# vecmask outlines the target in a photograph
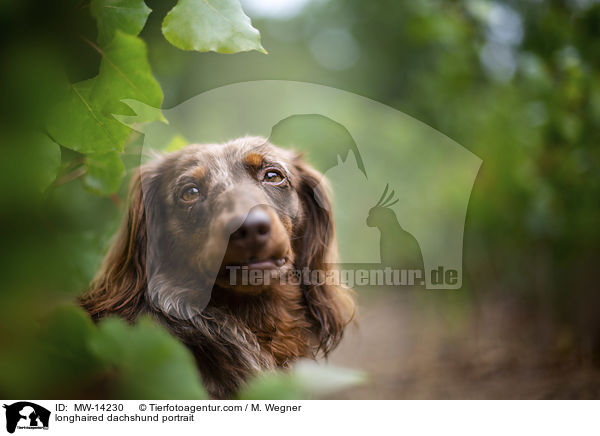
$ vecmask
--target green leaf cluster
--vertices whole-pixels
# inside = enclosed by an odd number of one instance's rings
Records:
[[[202,399],[206,398],[194,360],[183,344],[171,337],[169,333],[149,318],[142,318],[132,327],[120,318],[108,318],[94,325],[82,308],[71,306],[64,306],[53,312],[40,326],[40,331],[35,341],[38,357],[37,361],[42,363],[38,373],[48,380],[41,395],[48,395],[67,390],[71,395],[79,397],[92,395],[107,398],[136,399]]]
[[[127,170],[139,164],[140,134],[120,121],[132,117],[162,121],[163,90],[154,75],[146,43],[140,35],[153,12],[142,0],[94,0],[84,9],[67,0],[55,4],[57,18],[77,13],[77,19],[67,23],[75,28],[75,49],[64,48],[71,57],[62,63],[61,38],[49,38],[47,47],[40,36],[36,45],[16,45],[10,66],[2,69],[3,78],[13,86],[6,93],[12,112],[2,120],[7,126],[5,140],[12,145],[5,153],[1,172],[3,205],[14,211],[5,217],[5,226],[12,231],[4,240],[7,262],[1,274],[5,291],[0,296],[0,367],[0,390],[10,397],[69,398],[202,399],[206,397],[193,356],[186,347],[152,319],[143,317],[131,325],[119,318],[108,318],[94,324],[85,312],[71,302],[90,281],[116,228],[124,193],[122,184]],[[250,50],[264,51],[259,36],[237,0],[181,0],[166,14],[161,29],[165,39],[179,49],[231,53]],[[272,378],[280,388],[279,396],[297,396],[306,387],[298,386],[300,378],[294,373],[272,373],[251,386],[258,396],[266,395],[261,385]],[[167,151],[179,149],[187,142],[182,136],[174,136],[166,146]]]
[[[97,76],[73,83],[66,82],[63,86],[66,90],[49,113],[46,124],[46,131],[50,138],[61,146],[85,156],[83,184],[96,194],[109,195],[117,191],[126,172],[120,156],[126,147],[131,134],[131,129],[119,121],[117,117],[132,115],[131,109],[124,104],[123,100],[137,101],[150,107],[161,108],[164,93],[152,73],[145,42],[138,36],[143,29],[152,10],[142,0],[93,0],[90,5],[90,11],[97,24],[97,35],[96,42],[83,38],[84,43],[101,58]],[[259,32],[251,25],[250,20],[244,13],[238,0],[227,0],[212,3],[206,0],[180,0],[164,19],[162,29],[167,40],[177,47],[185,50],[214,51],[221,53],[232,53],[250,50],[264,51],[260,41]]]
[[[7,254],[0,297],[0,368],[0,390],[9,397],[57,398],[206,399],[206,395],[193,356],[186,347],[152,319],[143,317],[131,325],[119,318],[107,318],[95,324],[83,310],[71,302],[93,278],[116,227],[125,194],[123,184],[127,170],[138,165],[142,137],[122,120],[162,120],[163,90],[154,75],[146,41],[140,36],[153,13],[143,0],[94,0],[84,9],[71,0],[59,0],[54,6],[58,18],[77,12],[80,16],[67,23],[82,34],[76,36],[74,54],[63,63],[62,51],[38,38],[38,45],[16,45],[10,66],[0,69],[10,86],[5,97],[12,105],[5,140],[12,145],[4,155],[1,188],[3,206],[15,211],[5,217],[4,225],[12,231],[3,240]],[[166,40],[179,49],[228,53],[256,50],[264,53],[259,34],[236,0],[180,0],[164,17],[161,30]],[[243,398],[297,398],[322,395],[352,383],[352,376],[329,368],[301,366],[297,369],[260,376],[241,394]],[[174,136],[164,145],[167,151],[179,149],[188,142],[181,136]]]

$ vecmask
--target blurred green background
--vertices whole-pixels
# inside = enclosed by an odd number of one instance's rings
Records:
[[[345,394],[347,398],[505,398],[524,397],[597,398],[600,393],[600,288],[596,278],[600,257],[600,4],[597,0],[369,2],[356,0],[247,0],[242,3],[269,54],[254,51],[232,54],[179,50],[161,35],[161,21],[176,1],[147,0],[151,12],[139,36],[146,43],[149,65],[163,92],[162,108],[170,108],[204,91],[240,81],[271,79],[306,81],[343,89],[376,100],[415,117],[461,144],[483,160],[471,197],[465,229],[463,290],[457,291],[422,291],[384,290],[358,293],[362,310],[360,331],[349,331],[348,344],[332,357],[333,363],[368,371],[372,382]],[[142,137],[131,132],[118,154],[88,155],[77,146],[51,145],[45,118],[56,116],[54,102],[62,91],[58,75],[73,84],[97,75],[102,56],[85,41],[97,41],[96,25],[87,2],[65,0],[50,2],[4,0],[0,5],[3,154],[1,161],[2,245],[0,283],[0,393],[5,397],[203,397],[187,351],[149,322],[133,329],[117,321],[96,328],[70,303],[85,290],[98,267],[124,210],[128,177],[140,160]],[[387,329],[400,335],[382,335]],[[140,367],[140,380],[132,380]]]

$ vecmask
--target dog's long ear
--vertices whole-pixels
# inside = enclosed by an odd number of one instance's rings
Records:
[[[87,293],[81,297],[80,303],[95,320],[113,312],[129,320],[133,320],[139,312],[147,284],[146,271],[147,225],[147,214],[142,191],[141,168],[132,179],[129,192],[129,208],[119,231],[107,255],[99,272]]]
[[[301,226],[295,248],[296,257],[296,266],[300,269],[307,268],[311,271],[321,271],[321,277],[328,276],[328,271],[332,268],[331,264],[337,261],[337,251],[331,201],[327,192],[326,184],[323,176],[305,163],[299,156],[294,164],[300,180],[297,189],[302,205]],[[338,344],[342,337],[344,328],[352,319],[355,313],[355,302],[351,291],[325,282],[321,284],[303,284],[303,291],[306,303],[314,322],[315,329],[319,342],[317,352],[321,351],[326,355]]]

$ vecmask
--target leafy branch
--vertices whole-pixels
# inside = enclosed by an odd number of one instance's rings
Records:
[[[154,77],[148,59],[146,44],[138,35],[144,27],[152,10],[141,0],[92,0],[89,9],[98,26],[97,42],[81,37],[101,58],[98,74],[94,77],[75,83],[66,83],[67,90],[61,100],[54,105],[47,122],[47,132],[59,145],[87,156],[85,170],[78,169],[72,174],[61,177],[61,182],[73,180],[82,176],[86,187],[98,195],[112,195],[120,187],[125,171],[121,156],[131,132],[130,128],[116,119],[113,115],[131,115],[131,110],[121,101],[134,99],[154,108],[161,108],[163,97],[161,87]],[[180,0],[164,19],[162,29],[165,38],[175,46],[184,50],[211,51],[230,53],[251,50],[265,51],[260,42],[260,34],[251,24],[250,20],[244,13],[238,0],[223,0],[216,2],[205,0]]]

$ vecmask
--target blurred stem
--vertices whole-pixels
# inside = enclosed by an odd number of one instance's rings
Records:
[[[87,172],[87,168],[86,167],[82,165],[73,171],[59,178],[53,183],[53,187],[56,187],[69,182],[78,178],[82,176]]]

